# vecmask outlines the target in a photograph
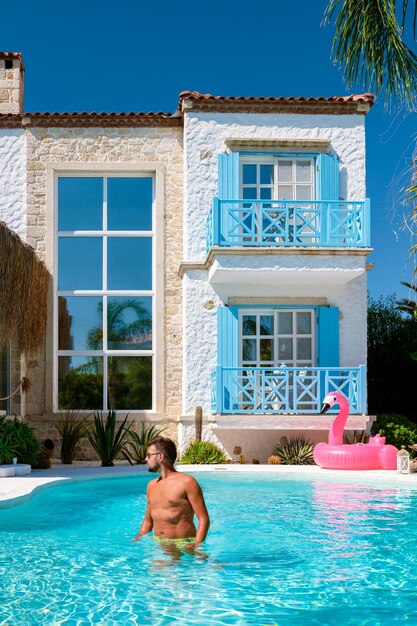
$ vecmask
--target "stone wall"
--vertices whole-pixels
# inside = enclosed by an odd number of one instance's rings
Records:
[[[47,438],[52,441],[54,445],[52,456],[54,458],[59,459],[62,440],[57,428],[57,420],[62,419],[62,415],[50,414],[45,414],[41,416],[30,416],[26,417],[26,421],[36,430],[37,437],[42,444]],[[74,460],[79,460],[83,461],[88,460],[98,460],[98,456],[85,437],[78,444],[75,451]],[[177,443],[178,442],[177,423],[171,420],[164,419],[149,421],[149,424],[155,425],[159,428],[164,430],[162,434],[164,436],[169,437]],[[138,431],[138,419],[133,426],[133,430]],[[129,423],[135,419],[131,415],[127,422]],[[118,420],[117,429],[122,422],[122,420]]]
[[[21,63],[19,59],[12,59],[7,61],[12,64],[12,68],[6,68],[6,59],[0,59],[0,114],[19,113],[23,111],[23,72],[21,69]]]
[[[137,166],[155,163],[163,167],[164,178],[163,217],[165,233],[163,248],[164,256],[164,318],[157,321],[157,332],[163,339],[165,372],[158,372],[159,382],[164,391],[163,405],[155,415],[149,414],[149,418],[175,420],[181,413],[182,352],[181,339],[182,335],[181,280],[178,275],[178,269],[182,256],[183,166],[182,143],[182,128],[31,128],[26,131],[27,147],[27,242],[32,245],[53,275],[53,228],[51,223],[53,200],[48,184],[48,170],[71,163],[75,172],[79,166],[85,173],[87,166],[102,167],[103,171],[110,167]],[[41,430],[41,437],[47,437],[51,426],[40,427],[39,416],[51,411],[52,399],[47,383],[52,361],[52,309],[51,305],[47,344],[47,348],[28,363],[26,375],[36,383],[35,390],[24,395],[23,414],[31,416],[31,422],[36,423]]]

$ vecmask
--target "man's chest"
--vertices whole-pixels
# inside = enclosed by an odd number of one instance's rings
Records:
[[[183,507],[188,501],[185,492],[180,486],[174,485],[165,485],[162,483],[156,483],[149,492],[149,501],[151,508],[172,508]]]

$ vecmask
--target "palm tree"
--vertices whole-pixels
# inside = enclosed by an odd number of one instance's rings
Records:
[[[383,95],[387,103],[394,101],[412,104],[417,94],[417,56],[404,42],[404,29],[411,14],[413,19],[413,35],[416,36],[417,0],[404,0],[400,3],[395,0],[330,0],[325,10],[324,23],[329,23],[332,17],[336,17],[332,54],[334,60],[342,66],[345,79],[348,85],[358,81],[368,90],[372,90]],[[401,26],[397,18],[397,14],[400,18]],[[414,6],[410,11],[409,4]]]
[[[396,304],[396,308],[400,311],[405,313],[412,317],[416,318],[417,314],[417,301],[410,298],[404,298],[397,301]],[[417,299],[417,286],[405,281],[401,281],[401,285],[413,291]]]
[[[332,49],[333,60],[342,66],[347,85],[358,82],[367,89],[383,96],[387,105],[395,101],[400,104],[405,103],[411,110],[416,111],[417,89],[417,56],[405,43],[405,28],[411,16],[413,37],[415,44],[417,28],[417,0],[403,0],[399,2],[395,0],[329,0],[324,16],[325,25],[335,16],[335,33]],[[412,202],[417,200],[417,185],[416,180],[417,158],[410,164],[413,179],[408,190],[408,201]],[[417,204],[412,209],[409,217],[413,234],[417,235]],[[417,250],[417,244],[410,247],[410,253],[415,254]]]
[[[108,347],[112,349],[120,349],[121,345],[131,342],[152,332],[152,320],[147,309],[134,298],[108,300],[107,313],[107,323]],[[108,364],[108,388],[110,408],[116,406],[116,396],[120,393],[143,396],[143,401],[146,406],[139,408],[148,408],[150,391],[148,382],[151,376],[152,363],[149,357],[132,359],[127,356],[109,357]],[[92,386],[91,376],[100,377],[102,373],[102,357],[90,356],[85,364],[80,365],[72,370],[76,374],[77,384],[77,390],[80,385],[80,375],[90,376],[87,385]],[[103,346],[103,306],[101,301],[98,306],[100,324],[89,331],[87,338],[87,346],[89,350],[101,350]],[[68,406],[72,406],[75,398],[69,399],[69,405],[66,398],[62,397],[60,407],[65,401]],[[126,321],[125,314],[131,312],[133,318],[131,322]]]
[[[152,321],[146,308],[133,298],[119,300],[109,300],[107,308],[107,324],[108,346],[111,347],[115,344],[125,343],[141,335],[151,332],[152,326]],[[88,334],[87,341],[88,350],[102,349],[102,324],[99,326],[90,330]],[[136,318],[130,323],[125,321],[124,314],[130,310]],[[102,319],[103,315],[103,306],[101,301],[98,305],[98,310],[99,318]]]

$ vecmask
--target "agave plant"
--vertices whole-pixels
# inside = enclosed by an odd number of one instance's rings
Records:
[[[68,410],[62,414],[62,416],[60,420],[56,422],[56,426],[61,438],[61,444],[60,457],[63,464],[72,464],[73,459],[76,446],[82,439],[86,437],[86,422],[87,416],[81,416],[78,411]]]
[[[114,466],[114,460],[123,450],[130,431],[131,424],[126,428],[127,416],[116,431],[116,411],[110,410],[105,418],[102,412],[98,411],[94,413],[94,422],[92,428],[87,428],[85,432],[88,439],[91,445],[100,458],[103,467]]]
[[[279,443],[274,448],[272,454],[281,457],[281,464],[290,465],[310,465],[314,464],[313,453],[313,444],[306,438],[302,434],[289,439],[282,437]]]
[[[350,434],[345,433],[343,436],[343,442],[346,444],[353,444],[364,443],[362,444],[368,443],[369,439],[369,436],[365,430],[355,430]]]
[[[130,463],[140,464],[145,462],[147,451],[149,444],[153,439],[162,434],[165,428],[159,428],[155,425],[148,425],[141,421],[139,429],[139,433],[129,429],[129,438],[126,442],[122,453],[129,462]]]
[[[221,464],[227,462],[227,458],[223,451],[214,443],[206,441],[195,441],[190,443],[182,455],[180,461],[181,464]]]

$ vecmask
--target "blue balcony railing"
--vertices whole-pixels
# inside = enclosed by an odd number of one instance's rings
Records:
[[[362,365],[358,367],[342,368],[308,367],[304,368],[282,367],[278,368],[242,367],[238,368],[217,366],[211,378],[212,413],[229,414],[319,414],[324,396],[328,393],[338,391],[344,394],[349,400],[351,414],[366,414],[366,367]]]
[[[340,201],[336,202],[320,201],[301,201],[279,200],[256,201],[240,200],[224,200],[215,197],[207,221],[207,251],[213,246],[231,247],[236,246],[266,246],[283,247],[287,246],[356,247],[368,247],[370,243],[370,204],[369,199],[362,201]]]

